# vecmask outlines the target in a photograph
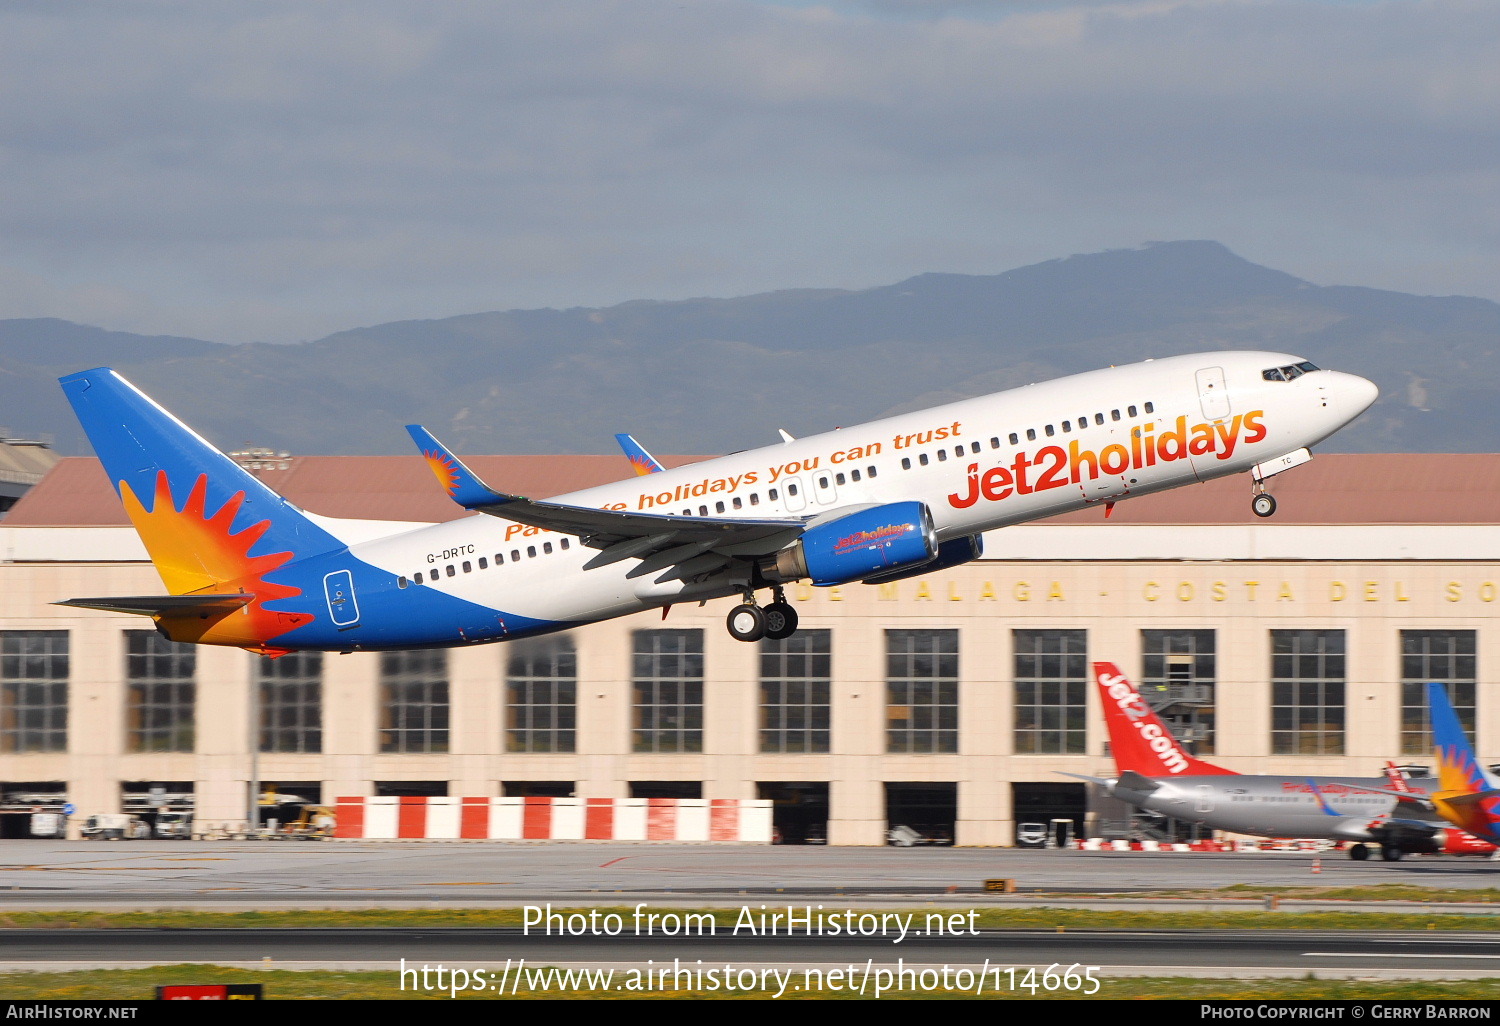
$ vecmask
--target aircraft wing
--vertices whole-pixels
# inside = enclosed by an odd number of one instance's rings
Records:
[[[632,557],[644,560],[629,576],[639,576],[673,567],[667,578],[709,572],[737,557],[767,555],[785,547],[802,534],[809,522],[798,518],[728,518],[678,516],[581,507],[543,501],[495,491],[483,482],[421,425],[408,425],[408,431],[450,497],[464,508],[542,529],[576,536],[587,546],[603,550],[584,566],[588,570]]]

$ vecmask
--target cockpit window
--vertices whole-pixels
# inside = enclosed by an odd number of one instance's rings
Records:
[[[1263,370],[1262,375],[1266,381],[1291,381],[1305,374],[1320,369],[1315,365],[1307,360],[1297,364]]]

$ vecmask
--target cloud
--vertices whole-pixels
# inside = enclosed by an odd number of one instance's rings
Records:
[[[1500,8],[1474,0],[1368,3],[1233,0],[1123,3],[951,3],[887,0],[834,4],[564,0],[530,3],[266,2],[205,5],[142,1],[100,5],[13,4],[0,9],[0,224],[17,288],[0,288],[0,316],[117,317],[105,327],[170,331],[229,340],[305,338],[349,324],[522,306],[591,304],[798,286],[879,284],[925,270],[996,272],[1026,261],[1162,238],[1215,237],[1251,257],[1311,279],[1495,296],[1500,184]]]

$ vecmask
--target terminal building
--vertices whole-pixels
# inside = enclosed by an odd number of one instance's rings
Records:
[[[1117,662],[1200,755],[1243,773],[1378,776],[1385,762],[1432,763],[1421,685],[1444,680],[1483,754],[1500,751],[1500,455],[1325,455],[1274,480],[1280,511],[1269,521],[1251,516],[1249,477],[1228,478],[1095,509],[987,534],[983,559],[939,573],[879,586],[789,587],[802,627],[788,641],[735,642],[722,625],[731,600],[670,608],[533,639],[447,650],[259,657],[237,650],[166,643],[144,618],[53,606],[67,597],[159,594],[163,587],[95,459],[62,459],[0,523],[0,834],[26,836],[26,812],[72,805],[74,816],[189,805],[202,821],[244,821],[251,784],[329,804],[344,795],[768,798],[783,842],[882,845],[894,826],[936,843],[1012,845],[1019,824],[1067,824],[1079,834],[1123,829],[1128,811],[1061,773],[1114,776],[1090,662]],[[317,514],[416,523],[468,515],[448,501],[419,457],[299,457],[261,453],[243,458],[270,486]],[[520,494],[553,495],[629,476],[620,456],[472,457],[475,472]]]

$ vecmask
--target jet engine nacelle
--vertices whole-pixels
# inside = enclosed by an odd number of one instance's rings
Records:
[[[827,586],[843,584],[883,574],[919,567],[934,561],[940,555],[931,514],[926,504],[916,501],[906,501],[863,509],[809,528],[796,543],[764,560],[760,570],[768,580],[787,581],[810,578],[814,585]]]
[[[981,535],[973,535],[949,540],[940,544],[936,558],[926,563],[865,578],[861,582],[868,585],[884,584],[946,569],[972,561],[981,557],[983,552],[983,540]]]
[[[1440,835],[1440,850],[1443,854],[1458,855],[1491,855],[1497,850],[1496,846],[1456,828],[1445,828]]]

